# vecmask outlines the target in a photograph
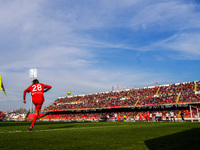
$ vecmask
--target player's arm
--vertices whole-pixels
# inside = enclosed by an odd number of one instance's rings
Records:
[[[52,88],[50,85],[45,85],[44,90],[44,92],[46,92]]]
[[[28,92],[29,94],[30,90],[28,87],[25,91],[24,89],[23,98],[23,103],[26,104],[26,93]]]

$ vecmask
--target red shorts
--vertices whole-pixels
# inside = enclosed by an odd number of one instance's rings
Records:
[[[35,106],[35,110],[40,111],[44,101],[42,100],[34,100],[32,101]]]

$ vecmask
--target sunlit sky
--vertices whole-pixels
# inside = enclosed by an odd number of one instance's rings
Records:
[[[159,85],[199,80],[200,72],[200,3],[196,0],[99,0],[14,0],[0,0],[0,72],[7,95],[7,98],[1,90],[0,93],[0,111],[9,111],[22,107],[28,109],[30,105],[31,98],[29,93],[27,96],[27,104],[23,104],[23,91],[30,85],[32,80],[29,75],[29,70],[35,68],[38,72],[38,78],[41,83],[51,85],[52,89],[45,94],[46,101],[43,106],[47,106],[59,97],[66,96],[69,89],[73,95],[103,92],[114,90],[140,87],[155,86],[157,81]]]

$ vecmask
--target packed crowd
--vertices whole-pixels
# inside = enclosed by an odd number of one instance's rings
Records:
[[[158,86],[142,88],[138,88],[118,91],[114,91],[101,93],[89,94],[81,96],[73,96],[61,98],[59,98],[54,102],[43,110],[45,111],[56,111],[60,110],[62,111],[76,109],[93,109],[114,108],[129,107],[146,106],[171,104],[190,103],[196,103],[200,102],[200,91],[199,93],[200,85],[200,81],[191,81],[193,82],[189,82],[173,84]]]
[[[190,111],[188,110],[181,110],[183,111],[177,110],[166,110],[162,111],[154,111],[148,112],[150,111],[132,112],[120,112],[100,113],[89,113],[81,114],[83,113],[69,114],[51,114],[45,117],[44,119],[46,119],[49,121],[53,120],[66,121],[101,121],[102,119],[106,119],[106,121],[136,121],[153,122],[157,122],[164,121],[168,122],[185,121],[185,118],[190,118],[191,116]],[[193,118],[197,118],[197,111],[195,110],[192,111],[192,116]]]

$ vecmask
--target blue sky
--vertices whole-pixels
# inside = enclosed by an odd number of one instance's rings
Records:
[[[120,89],[140,87],[153,86],[158,82],[160,84],[183,82],[199,80],[200,66],[200,2],[194,0],[106,0],[92,1],[94,0],[36,0],[32,1],[23,0],[9,1],[1,0],[0,3],[0,61],[1,59],[0,71],[7,94],[7,98],[0,90],[0,111],[8,111],[22,107],[29,109],[30,103],[30,93],[27,97],[27,103],[25,106],[22,102],[23,91],[31,84],[31,80],[29,76],[29,70],[35,67],[38,71],[38,79],[43,83],[52,85],[52,90],[45,94],[46,99],[44,106],[48,105],[59,97],[66,96],[66,92],[70,90],[72,95],[111,91],[113,86],[116,91],[118,84]]]

